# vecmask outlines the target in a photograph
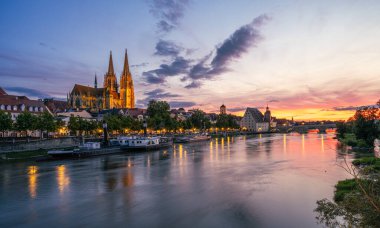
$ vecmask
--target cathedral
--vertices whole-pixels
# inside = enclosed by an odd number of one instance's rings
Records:
[[[112,51],[110,54],[108,72],[104,75],[104,79],[103,88],[98,88],[97,78],[95,74],[94,87],[85,86],[83,85],[75,84],[73,89],[68,95],[67,100],[70,108],[81,109],[86,109],[97,110],[119,108],[134,108],[135,106],[134,89],[132,77],[129,67],[127,51],[125,53],[124,67],[122,73],[120,77],[120,91],[119,87],[114,69],[112,57]]]

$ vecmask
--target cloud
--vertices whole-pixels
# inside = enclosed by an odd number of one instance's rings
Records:
[[[144,95],[147,95],[149,98],[154,99],[167,98],[180,97],[180,95],[167,92],[163,91],[165,90],[160,89],[156,89],[148,92],[145,92]]]
[[[185,49],[170,41],[161,40],[157,43],[155,55],[168,56],[174,57],[174,60],[169,64],[161,64],[159,68],[151,71],[143,72],[143,76],[145,76],[148,83],[157,84],[166,82],[166,77],[171,76],[185,75],[181,79],[181,81],[190,81],[189,84],[185,85],[185,88],[189,89],[201,87],[202,83],[201,81],[207,79],[211,79],[218,75],[229,71],[228,66],[231,61],[240,58],[243,54],[248,52],[251,47],[255,47],[262,39],[258,28],[271,18],[264,14],[257,17],[250,23],[239,28],[217,48],[214,52],[212,51],[208,54],[191,65],[195,61],[179,56],[179,53]],[[215,55],[212,59],[212,57],[215,51]]]
[[[10,93],[8,94],[16,93],[16,95],[27,96],[33,98],[46,98],[51,97],[50,95],[41,91],[28,88],[22,87],[5,87],[5,90]]]
[[[195,83],[196,80],[209,79],[213,78],[218,75],[229,71],[228,66],[231,61],[237,59],[241,58],[242,55],[248,52],[251,47],[256,47],[259,42],[263,39],[258,29],[261,26],[270,19],[265,13],[256,18],[250,23],[241,27],[238,29],[218,47],[216,48],[215,55],[209,64],[206,63],[210,58],[212,54],[207,55],[191,68],[189,73],[187,79],[194,81],[184,88],[196,88],[196,85],[201,85],[201,83]]]
[[[39,45],[43,47],[48,48],[55,51],[56,49],[54,47],[50,47],[49,45],[43,42],[39,42]]]
[[[202,83],[201,85],[201,82],[197,81],[194,81],[189,84],[184,87],[188,89],[194,88],[198,88],[201,87]]]
[[[175,94],[168,92],[167,92],[162,89],[159,88],[154,90],[144,92],[144,95],[147,96],[143,99],[141,99],[136,102],[139,107],[143,107],[145,105],[151,100],[161,100],[171,98],[176,98],[181,97],[181,95]]]
[[[186,107],[190,107],[196,105],[196,103],[191,101],[171,100],[172,99],[176,99],[182,97],[181,95],[168,92],[162,89],[159,88],[151,91],[144,92],[145,98],[137,101],[136,104],[139,107],[143,107],[147,105],[150,100],[167,100],[171,107],[173,108]]]
[[[66,93],[72,88],[73,82],[85,84],[92,84],[93,76],[88,72],[93,72],[93,69],[85,64],[59,56],[54,56],[49,58],[33,55],[33,53],[28,53],[18,52],[14,50],[4,51],[0,54],[0,74],[1,82],[4,87],[14,87],[14,86],[26,88],[36,88],[44,93],[59,97],[66,97]],[[56,86],[60,85],[61,89],[57,91]],[[87,74],[90,77],[86,77]],[[62,90],[67,90],[66,92]]]
[[[333,107],[333,110],[336,111],[349,111],[356,110],[361,107],[347,106],[345,107]]]
[[[279,100],[273,99],[274,100],[269,100],[269,103],[273,103],[280,102]]]
[[[184,59],[183,57],[177,57],[169,64],[161,64],[159,68],[158,69],[150,70],[152,71],[143,72],[143,76],[147,78],[146,79],[148,83],[157,84],[163,83],[167,80],[164,79],[169,76],[174,76],[187,73],[190,63],[191,60]]]
[[[147,62],[143,62],[143,63],[131,65],[130,67],[135,68],[141,67],[145,67],[149,65],[149,63]]]
[[[169,102],[171,108],[185,108],[195,106],[196,104],[195,102],[187,101],[173,101]]]
[[[234,108],[227,108],[227,111],[234,112],[238,112],[246,110],[246,107],[236,107]]]
[[[159,40],[159,42],[157,43],[155,48],[156,50],[154,54],[156,55],[163,56],[170,56],[177,57],[179,54],[184,48],[181,47],[177,45],[173,42],[171,41]]]
[[[158,31],[161,32],[169,32],[179,26],[179,22],[182,17],[183,17],[185,9],[186,9],[190,1],[191,0],[151,0],[150,3],[150,11],[159,21],[157,24]]]

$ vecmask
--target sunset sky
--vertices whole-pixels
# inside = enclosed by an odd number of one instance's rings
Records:
[[[53,97],[63,99],[75,83],[92,86],[96,73],[101,84],[106,70],[111,49],[118,79],[122,71],[124,50],[128,48],[129,60],[134,81],[137,107],[146,107],[148,100],[155,98],[169,101],[172,107],[199,108],[209,112],[217,112],[223,102],[230,113],[242,114],[247,106],[263,109],[268,102],[274,116],[299,120],[347,119],[357,106],[374,104],[380,97],[380,1],[283,1],[223,0],[214,1],[192,0],[158,0],[98,1],[2,0],[0,4],[0,87],[4,87],[8,93],[26,95],[32,98]]]

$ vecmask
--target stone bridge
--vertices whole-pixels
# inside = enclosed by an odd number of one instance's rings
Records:
[[[316,129],[320,132],[318,133],[326,133],[326,130],[329,129],[334,129],[336,128],[336,124],[334,123],[330,124],[326,124],[312,125],[305,125],[287,126],[279,126],[277,127],[278,131],[283,132],[293,132],[304,133],[308,133],[309,130],[313,130]]]

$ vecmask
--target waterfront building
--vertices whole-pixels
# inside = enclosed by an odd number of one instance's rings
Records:
[[[227,114],[226,109],[226,107],[223,103],[220,107],[220,114],[223,115]]]
[[[11,95],[7,94],[4,89],[0,88],[0,110],[10,114],[13,121],[15,121],[18,115],[25,111],[27,111],[35,115],[41,114],[46,111],[50,112],[45,105],[42,100],[32,100],[25,96]],[[22,136],[20,132],[8,131],[10,132],[1,132],[0,135],[2,137],[6,137],[10,136],[14,137],[18,136]],[[33,137],[40,137],[40,131],[29,131],[28,134]]]
[[[0,90],[0,110],[4,111],[11,114],[12,120],[15,120],[19,114],[25,111],[28,111],[33,114],[40,114],[44,112],[45,111],[49,111],[42,101],[38,100],[32,100],[25,96],[10,95],[5,92],[1,87]]]
[[[122,73],[120,77],[120,91],[113,65],[112,52],[110,53],[108,69],[107,73],[104,75],[104,79],[103,88],[98,88],[97,76],[95,74],[94,87],[87,86],[75,84],[73,90],[68,94],[67,101],[70,108],[79,109],[86,109],[97,110],[119,108],[134,108],[135,106],[134,88],[132,76],[129,67],[127,51],[125,51],[124,66]]]
[[[68,103],[65,101],[55,100],[52,98],[47,98],[43,100],[43,101],[45,105],[49,110],[51,113],[55,114],[57,113],[66,111],[68,108]]]
[[[249,131],[258,132],[268,132],[269,130],[269,122],[265,122],[264,119],[264,115],[256,108],[247,108],[245,112],[243,117],[240,122],[240,126],[241,128]]]

